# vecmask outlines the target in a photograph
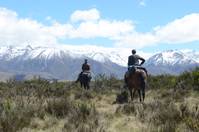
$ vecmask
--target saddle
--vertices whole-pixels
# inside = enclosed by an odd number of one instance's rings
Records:
[[[146,69],[141,68],[143,67],[131,66],[133,67],[129,67],[128,70],[125,74],[124,79],[126,85],[127,83],[127,78],[132,74],[136,74],[134,73],[139,72],[143,74],[146,73],[147,75],[147,73]]]
[[[145,68],[138,66],[133,66],[129,67],[127,72],[126,73],[127,78],[130,74],[134,74],[136,71],[141,72],[145,72],[148,76],[148,74]]]
[[[85,75],[91,79],[92,77],[91,76],[91,72],[89,71],[84,71],[80,74],[83,75]]]
[[[130,74],[132,74],[136,72],[137,68],[134,66],[130,66],[132,67],[129,67],[127,72]]]

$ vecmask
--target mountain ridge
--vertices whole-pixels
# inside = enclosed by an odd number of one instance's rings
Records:
[[[44,47],[38,46],[34,47],[29,45],[22,47],[18,46],[8,46],[0,47],[0,72],[6,72],[18,75],[19,74],[35,75],[39,75],[43,76],[47,78],[54,78],[61,79],[74,80],[78,74],[81,70],[81,65],[86,57],[89,61],[92,66],[92,72],[95,74],[105,74],[109,75],[113,74],[119,78],[122,78],[127,68],[126,67],[128,57],[131,53],[131,50],[123,48],[124,49],[114,48],[107,48],[92,46],[70,46],[48,47]],[[199,53],[195,51],[187,50],[168,50],[166,51],[160,52],[153,55],[147,59],[144,65],[148,70],[150,74],[156,75],[161,74],[179,74],[186,70],[192,69],[197,66],[199,66]]]

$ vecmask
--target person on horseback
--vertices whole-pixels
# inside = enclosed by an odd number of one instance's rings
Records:
[[[127,80],[128,76],[132,73],[135,73],[136,71],[136,69],[140,69],[146,72],[146,76],[148,74],[146,69],[143,67],[141,66],[145,63],[145,59],[136,54],[136,50],[134,48],[132,51],[132,56],[131,54],[128,58],[128,70],[125,75],[125,83],[124,87],[127,87]],[[140,62],[141,60],[141,64]],[[144,80],[143,78],[142,80]]]
[[[88,64],[88,60],[86,58],[85,61],[82,65],[82,72],[89,72],[90,70],[90,65]]]
[[[79,74],[77,79],[76,82],[78,82],[80,78],[83,74],[87,74],[87,77],[88,75],[90,79],[91,78],[90,67],[89,63],[88,65],[88,61],[86,58],[84,62],[82,65],[82,72]]]
[[[129,56],[128,61],[128,70],[132,70],[132,67],[135,71],[136,67],[138,69],[144,70],[147,74],[147,70],[143,67],[141,66],[145,63],[145,59],[136,54],[136,50],[134,48],[132,51],[132,55]],[[138,61],[141,60],[141,63]]]
[[[140,102],[144,101],[145,97],[145,90],[147,82],[147,71],[144,67],[140,66],[143,65],[145,61],[145,59],[136,54],[136,50],[132,50],[132,55],[129,56],[128,61],[128,71],[125,73],[124,78],[125,83],[124,86],[125,90],[127,87],[130,93],[131,98],[132,102],[134,97],[136,91],[137,91],[140,99]]]

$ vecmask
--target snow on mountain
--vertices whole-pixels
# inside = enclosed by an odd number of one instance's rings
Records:
[[[8,61],[20,56],[24,59],[30,59],[41,58],[50,59],[53,57],[58,57],[62,58],[65,56],[69,56],[73,58],[81,58],[85,57],[86,58],[90,58],[97,61],[104,63],[108,61],[111,61],[122,66],[126,66],[127,62],[128,55],[129,49],[122,49],[104,48],[92,46],[70,46],[50,47],[32,47],[28,45],[29,46],[23,47],[14,47],[10,46],[6,47],[1,47],[0,50],[0,59],[3,59]]]
[[[178,50],[166,50],[168,51],[161,52],[154,55],[147,60],[147,65],[170,65],[168,66],[177,65],[190,64],[194,64],[198,63],[199,57],[195,52],[191,51],[187,52],[188,51]]]
[[[198,52],[194,50],[184,49],[186,50],[181,50],[182,52],[186,54],[189,58],[191,58],[198,63],[199,63],[199,52]]]
[[[54,57],[58,57],[63,58],[66,56],[68,56],[72,58],[89,58],[102,63],[106,63],[106,62],[110,61],[117,64],[122,66],[126,66],[128,57],[131,53],[131,49],[121,48],[108,48],[93,46],[75,46],[63,45],[55,47],[33,47],[29,45],[28,45],[24,47],[16,47],[10,46],[4,47],[0,47],[0,59],[9,60],[11,60],[17,57],[20,57],[25,60],[39,58],[50,59]],[[168,51],[161,52],[154,55],[149,58],[150,54],[145,54],[142,52],[138,52],[140,55],[147,59],[147,65],[153,64],[154,65],[165,65],[186,64],[192,64],[199,63],[199,52],[198,52],[191,50],[166,50]]]
[[[188,70],[190,70],[198,66],[199,66],[199,56],[198,52],[195,52],[191,50],[166,50],[168,51],[161,52],[154,55],[150,57],[147,61],[145,65],[149,71],[150,74],[157,74],[155,75],[162,74],[176,74],[176,75]]]
[[[42,58],[47,59],[47,60],[52,58],[53,57],[58,57],[63,58],[66,56],[68,56],[72,58],[89,58],[102,63],[106,63],[106,62],[110,61],[117,64],[122,66],[126,66],[128,57],[131,53],[131,49],[121,48],[108,48],[93,46],[75,46],[63,45],[55,47],[33,47],[29,45],[28,45],[24,47],[13,47],[15,46],[0,47],[0,59],[9,60],[11,60],[17,57],[20,57],[25,60],[30,59]],[[186,64],[192,64],[199,63],[199,52],[198,52],[191,50],[166,50],[168,51],[161,52],[154,55],[150,57],[150,54],[145,54],[142,52],[138,52],[140,55],[147,59],[147,65],[153,64],[154,65],[165,65]]]
[[[37,74],[42,75],[46,77],[50,77],[62,79],[74,79],[78,75],[81,70],[81,65],[86,57],[92,66],[93,73],[98,74],[104,73],[111,74],[115,74],[120,77],[122,77],[126,70],[127,60],[129,55],[131,55],[131,49],[121,48],[108,48],[93,46],[75,46],[63,45],[52,47],[42,47],[38,46],[34,47],[29,45],[24,47],[20,47],[10,46],[0,47],[0,72],[6,72],[14,74]],[[138,51],[138,54],[146,59],[145,67],[146,67],[150,74],[161,74],[165,73],[174,74],[178,74],[188,69],[190,69],[196,66],[199,66],[199,52],[194,51],[190,50],[167,50],[169,51],[160,52],[151,56],[151,54],[148,54]]]
[[[123,73],[125,72],[126,68],[120,65],[126,65],[126,60],[123,60],[124,57],[117,52],[126,54],[126,52],[117,50],[119,49],[104,48],[92,46],[70,46],[48,47],[38,47],[40,46],[35,47],[27,45],[29,46],[21,47],[8,46],[6,47],[0,47],[0,71],[14,74],[33,75],[40,75],[46,78],[71,79],[75,79],[81,70],[81,65],[86,57],[92,66],[92,72],[97,75],[98,74],[105,74],[109,75],[113,74],[118,77],[122,77]]]

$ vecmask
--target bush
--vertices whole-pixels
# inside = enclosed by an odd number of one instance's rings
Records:
[[[82,104],[78,104],[72,112],[69,117],[68,124],[67,122],[64,126],[64,130],[67,131],[73,131],[75,130],[79,132],[91,132],[104,129],[103,128],[103,127],[99,122],[99,115],[97,111],[96,110],[95,105],[91,104],[81,103]]]
[[[79,92],[75,93],[75,99],[79,99],[84,100],[93,99],[95,95],[95,93],[91,91],[87,91],[81,90],[83,91],[77,91]]]
[[[121,92],[121,93],[117,95],[116,99],[116,103],[122,104],[123,103],[127,103],[128,101],[128,96],[129,98],[128,93],[128,91],[125,91]]]
[[[45,109],[46,112],[56,117],[61,118],[65,117],[73,108],[73,106],[71,102],[64,98],[59,98],[57,99],[49,100],[47,101],[47,105]]]
[[[5,102],[1,103],[0,108],[1,106],[0,121],[0,131],[5,132],[16,132],[18,130],[22,129],[24,127],[29,125],[31,119],[34,117],[34,113],[39,113],[39,111],[33,107],[29,105],[24,105],[16,104],[10,100],[6,100]]]

